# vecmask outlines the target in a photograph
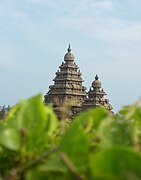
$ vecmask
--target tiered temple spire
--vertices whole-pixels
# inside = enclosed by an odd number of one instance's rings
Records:
[[[60,120],[61,118],[60,106],[65,102],[75,101],[76,102],[74,106],[72,108],[69,114],[70,119],[71,118],[76,114],[81,111],[81,106],[84,101],[84,100],[86,97],[86,88],[81,84],[84,82],[81,76],[82,76],[81,72],[80,72],[79,68],[74,61],[74,56],[71,52],[71,48],[69,43],[69,46],[67,50],[68,52],[65,54],[64,59],[65,62],[62,62],[61,66],[59,68],[61,69],[56,72],[56,76],[54,80],[54,85],[53,85],[49,87],[49,91],[45,96],[45,101],[44,99],[45,104],[47,104],[52,103],[53,105],[54,110],[59,118]]]
[[[101,106],[105,107],[108,111],[112,113],[112,109],[113,109],[111,105],[109,104],[109,100],[104,98],[105,95],[107,95],[104,91],[102,87],[101,82],[100,83],[99,78],[97,74],[95,78],[95,79],[92,84],[88,93],[88,96],[86,100],[85,98],[85,102],[82,105],[82,109],[84,110],[92,108],[101,107]]]
[[[51,85],[47,94],[43,97],[45,97],[44,101],[46,105],[52,103],[53,105],[54,110],[57,115],[59,119],[62,119],[62,113],[61,108],[63,108],[65,103],[66,104],[70,104],[71,101],[75,102],[70,110],[67,115],[68,119],[72,119],[76,114],[87,109],[100,107],[101,106],[105,107],[108,111],[112,113],[112,107],[109,103],[109,100],[104,98],[106,94],[102,88],[101,81],[100,83],[99,78],[97,74],[94,80],[88,93],[87,94],[86,89],[83,85],[83,82],[82,75],[79,68],[74,61],[75,59],[73,54],[71,51],[70,43],[68,48],[67,52],[64,57],[64,61],[59,68],[53,81],[54,81],[54,85]]]

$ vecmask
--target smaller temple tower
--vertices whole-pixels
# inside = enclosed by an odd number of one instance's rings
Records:
[[[91,108],[101,107],[102,106],[106,108],[109,112],[113,113],[112,111],[113,107],[109,104],[109,100],[104,98],[105,95],[107,95],[104,91],[102,87],[100,80],[99,82],[99,78],[96,74],[95,80],[94,80],[88,93],[88,96],[82,105],[82,109],[83,111]]]
[[[48,93],[43,97],[45,98],[44,101],[45,104],[49,104],[52,103],[53,105],[54,110],[60,120],[62,118],[61,109],[64,105],[65,104],[70,104],[72,100],[74,103],[74,104],[71,109],[69,113],[68,111],[68,119],[70,119],[74,117],[77,113],[81,111],[81,107],[83,102],[87,95],[86,90],[82,83],[84,82],[81,76],[83,76],[82,75],[79,68],[74,61],[74,56],[71,51],[70,44],[67,50],[68,51],[65,55],[64,57],[64,61],[59,68],[59,69],[61,69],[56,72],[56,76],[53,81],[54,81],[54,85],[50,85]]]

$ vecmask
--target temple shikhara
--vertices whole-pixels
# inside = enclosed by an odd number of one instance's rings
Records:
[[[59,119],[63,118],[62,117],[61,107],[62,107],[71,102],[73,102],[68,114],[68,119],[71,119],[78,114],[78,113],[87,109],[94,108],[102,106],[106,108],[111,114],[112,112],[113,107],[109,104],[109,100],[104,98],[106,94],[104,91],[97,75],[96,75],[95,79],[92,84],[92,86],[88,92],[87,93],[87,88],[83,86],[84,79],[83,81],[82,76],[82,74],[79,68],[75,62],[74,60],[75,60],[73,53],[71,51],[70,44],[64,57],[64,62],[60,65],[59,69],[56,73],[56,75],[53,81],[54,81],[54,85],[49,86],[49,90],[47,93],[44,97],[44,102],[46,105],[51,104],[53,104],[53,108]]]
[[[85,100],[82,104],[82,106],[83,110],[90,109],[90,108],[94,108],[102,106],[106,108],[108,111],[112,113],[112,111],[113,107],[109,104],[109,100],[104,98],[105,95],[107,95],[104,91],[102,87],[101,82],[99,80],[98,76],[96,75],[95,79],[92,84],[90,90],[88,91],[88,95]]]

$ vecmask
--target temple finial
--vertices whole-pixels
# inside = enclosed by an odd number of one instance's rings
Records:
[[[99,78],[97,74],[95,77],[95,80],[98,80]]]
[[[70,44],[69,42],[69,46],[67,50],[69,51],[67,52],[71,52],[71,50]]]

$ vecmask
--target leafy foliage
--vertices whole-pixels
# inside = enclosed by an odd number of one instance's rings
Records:
[[[27,100],[19,102],[16,106],[12,108],[6,120],[0,123],[0,180],[43,180],[48,179],[50,180],[55,179],[59,180],[66,179],[72,179],[85,180],[89,179],[110,180],[141,180],[141,109],[140,102],[138,102],[133,105],[123,108],[118,115],[111,115],[104,108],[99,108],[85,112],[76,117],[72,123],[63,120],[59,122],[51,107],[46,107],[42,102],[40,94]]]

